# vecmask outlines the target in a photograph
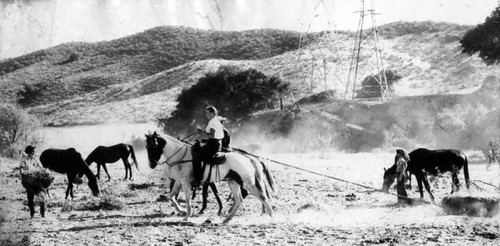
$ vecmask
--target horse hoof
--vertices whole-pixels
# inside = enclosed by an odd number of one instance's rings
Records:
[[[226,219],[221,223],[226,224],[231,220],[231,219],[228,218]]]

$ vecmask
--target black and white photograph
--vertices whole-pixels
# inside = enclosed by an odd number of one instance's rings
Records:
[[[0,0],[0,246],[24,245],[354,245],[500,245],[500,0]]]

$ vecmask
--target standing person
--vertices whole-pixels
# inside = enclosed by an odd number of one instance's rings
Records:
[[[43,218],[45,215],[45,196],[48,191],[48,188],[53,181],[53,177],[46,172],[44,170],[40,162],[36,157],[35,153],[36,148],[32,145],[28,145],[25,149],[25,151],[21,153],[20,164],[18,168],[21,174],[21,179],[23,187],[26,189],[28,201],[28,205],[30,212],[31,219],[33,218],[35,213],[35,195],[40,205],[40,213]]]
[[[222,124],[216,108],[213,106],[207,106],[205,112],[206,117],[208,121],[207,126],[205,130],[198,128],[197,130],[201,137],[209,137],[206,143],[201,149],[201,158],[196,158],[193,155],[193,179],[192,186],[194,187],[199,186],[203,175],[202,168],[202,160],[206,164],[215,154],[221,150],[222,139],[224,138],[223,126]]]
[[[408,204],[409,200],[409,199],[403,197],[407,197],[407,194],[405,185],[407,178],[407,170],[408,166],[409,156],[406,155],[398,152],[398,154],[396,157],[396,163],[397,169],[396,167],[397,183],[398,204]]]

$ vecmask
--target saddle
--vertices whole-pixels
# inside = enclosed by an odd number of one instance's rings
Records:
[[[218,165],[223,164],[226,160],[226,154],[222,152],[217,152],[214,156],[205,160],[204,161],[205,164]]]

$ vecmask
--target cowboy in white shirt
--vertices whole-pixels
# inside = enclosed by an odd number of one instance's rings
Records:
[[[221,142],[224,136],[223,126],[221,122],[221,118],[217,114],[217,109],[212,106],[208,106],[205,112],[206,116],[209,121],[205,131],[200,128],[197,129],[201,137],[208,137],[208,141],[202,148],[202,160],[206,162],[206,161],[211,159],[215,154],[221,150]],[[202,174],[201,170],[202,166],[201,164],[201,160],[196,160],[193,157],[193,168],[194,176],[192,186],[195,187],[199,185],[202,178]]]

